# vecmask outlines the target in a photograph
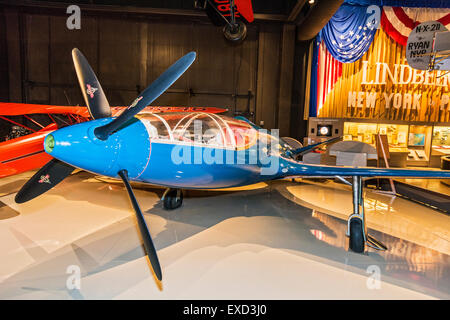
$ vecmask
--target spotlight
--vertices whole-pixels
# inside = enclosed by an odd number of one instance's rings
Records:
[[[314,4],[315,2],[315,0],[309,0],[308,3],[310,4]]]

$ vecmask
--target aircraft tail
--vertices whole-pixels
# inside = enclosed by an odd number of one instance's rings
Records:
[[[410,178],[430,178],[439,179],[450,178],[450,170],[428,170],[406,169],[370,168],[372,167],[348,167],[328,166],[305,164],[299,162],[291,167],[285,176],[303,176],[326,177],[333,177],[337,176],[346,177],[356,176],[367,177],[387,177]]]

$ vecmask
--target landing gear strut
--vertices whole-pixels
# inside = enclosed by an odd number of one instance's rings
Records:
[[[352,192],[353,194],[353,211],[348,220],[347,236],[349,237],[349,246],[352,251],[359,253],[363,253],[365,250],[365,244],[374,249],[379,250],[387,250],[387,247],[382,243],[371,236],[367,233],[367,229],[365,221],[364,203],[363,192],[363,184],[361,176],[353,176]]]
[[[183,193],[181,189],[176,189],[168,188],[165,192],[162,198],[163,202],[164,209],[168,210],[172,210],[178,208],[182,205],[183,199]]]

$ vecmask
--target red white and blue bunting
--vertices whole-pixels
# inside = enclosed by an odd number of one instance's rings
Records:
[[[428,21],[439,21],[450,30],[450,13],[448,9],[434,8],[412,8],[396,7],[384,6],[382,11],[381,22],[382,27],[385,32],[398,43],[404,46],[406,45],[407,39],[412,30],[420,23]]]

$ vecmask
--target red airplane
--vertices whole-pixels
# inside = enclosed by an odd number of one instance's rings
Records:
[[[11,126],[11,132],[5,137],[0,137],[0,178],[9,176],[35,169],[40,168],[53,158],[44,151],[43,144],[46,135],[66,125],[70,125],[92,120],[87,107],[59,106],[16,103],[0,103],[0,119],[7,121]],[[197,111],[209,113],[222,113],[227,111],[226,109],[210,107],[156,107],[146,107],[142,112],[155,113],[180,112],[193,112]],[[40,129],[34,129],[10,118],[15,116],[21,116],[33,123]],[[112,107],[111,110],[114,117],[119,115],[126,107]],[[44,115],[46,119],[46,123],[41,122],[29,115]]]
[[[223,32],[226,39],[232,42],[238,43],[244,40],[247,34],[247,28],[245,22],[250,23],[254,21],[254,14],[251,0],[195,0],[195,7],[198,8],[204,9],[213,24],[217,26],[223,27]]]

